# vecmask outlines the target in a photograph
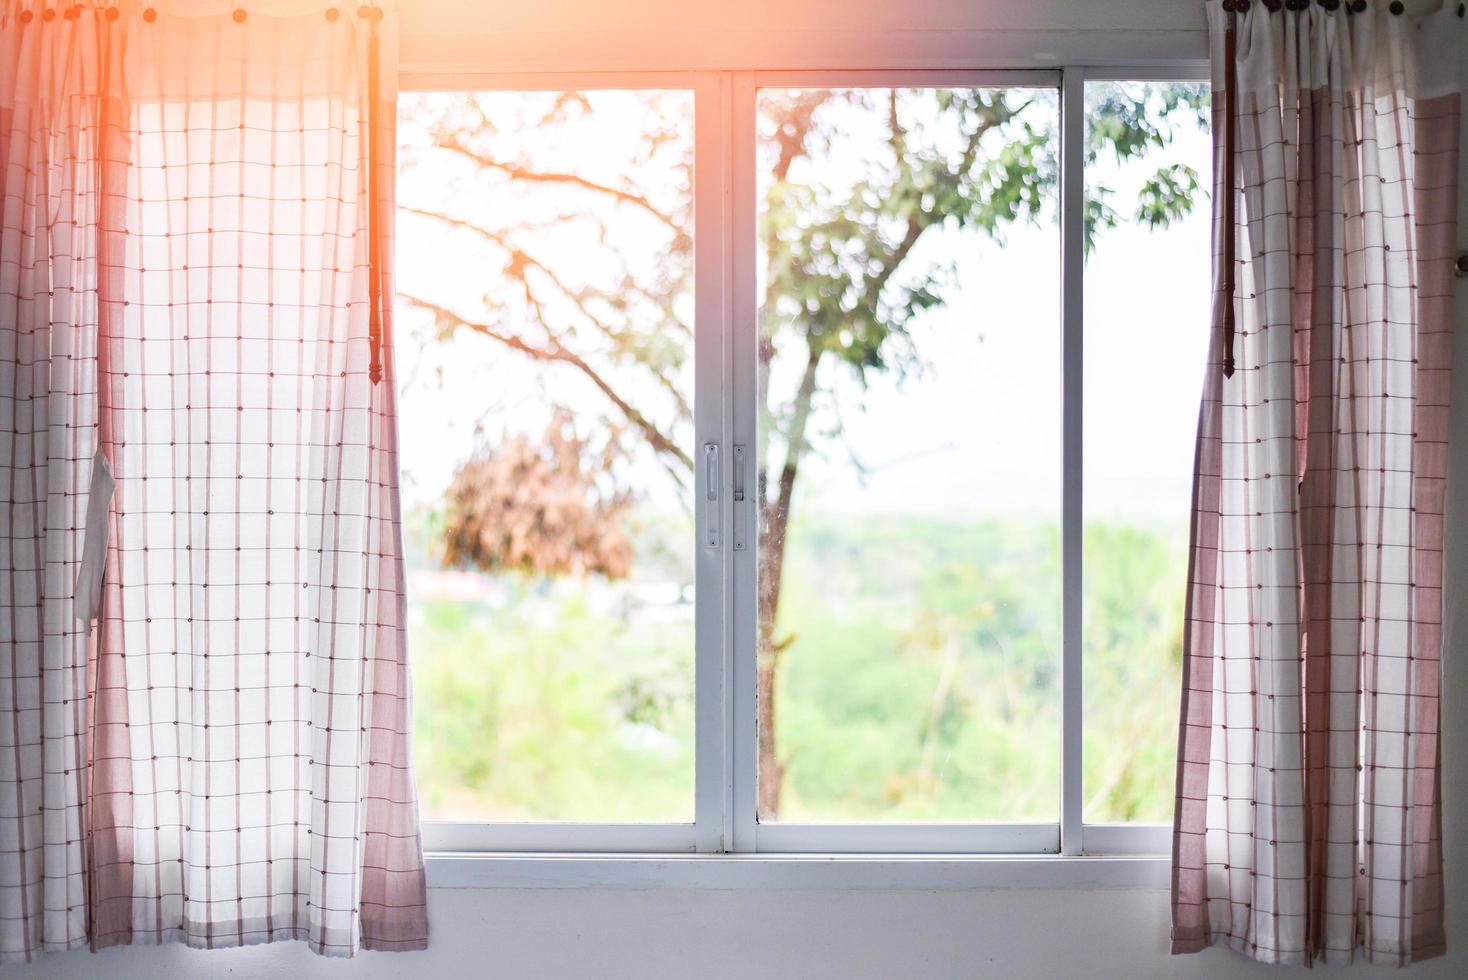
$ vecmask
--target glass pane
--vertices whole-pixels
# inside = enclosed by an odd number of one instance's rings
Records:
[[[1059,245],[1055,203],[1057,92],[1037,89],[766,90],[758,95],[761,335],[759,350],[759,811],[762,821],[1054,821],[1058,816],[1059,698]]]
[[[468,820],[691,821],[693,816],[694,540],[692,510],[692,99],[690,92],[407,94],[401,99],[398,246],[400,316],[396,341],[418,780],[425,818]]]
[[[1084,819],[1089,822],[1168,822],[1172,817],[1193,450],[1207,339],[1211,279],[1207,188],[1211,183],[1207,85],[1199,83],[1100,82],[1086,85],[1090,154],[1086,176],[1093,237],[1085,272],[1084,597]]]

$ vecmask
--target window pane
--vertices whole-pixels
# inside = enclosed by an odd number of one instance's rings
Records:
[[[1055,187],[1057,95],[1053,89],[771,90],[758,94],[761,331],[758,398],[760,455],[759,800],[762,821],[1055,820],[1058,814],[1059,519],[1059,285]]]
[[[686,92],[499,93],[405,94],[400,111],[398,377],[418,780],[425,818],[470,820],[692,821],[693,774],[692,269],[692,95]]]
[[[1201,83],[1104,82],[1087,84],[1088,127],[1093,152],[1086,174],[1094,242],[1085,273],[1084,595],[1085,719],[1084,819],[1089,822],[1166,822],[1172,818],[1192,465],[1211,296],[1208,198],[1211,177],[1207,86]]]

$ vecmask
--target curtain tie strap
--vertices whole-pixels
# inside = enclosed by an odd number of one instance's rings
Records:
[[[375,385],[382,380],[384,335],[383,282],[384,274],[381,212],[382,196],[382,178],[380,170],[381,113],[379,87],[379,51],[377,23],[381,16],[380,8],[374,8],[375,15],[368,18],[368,104],[367,115],[368,133],[369,283],[370,309],[369,314],[370,380]]]
[[[1223,354],[1222,369],[1225,378],[1231,378],[1235,371],[1235,349],[1236,239],[1237,234],[1235,154],[1237,137],[1236,106],[1237,89],[1236,38],[1237,5],[1235,0],[1225,0],[1223,7],[1228,12],[1224,38],[1224,115],[1223,244]]]
[[[74,607],[76,619],[83,624],[90,623],[98,614],[109,539],[110,509],[115,487],[115,480],[107,456],[100,448],[94,456],[89,492],[81,560],[74,587]]]

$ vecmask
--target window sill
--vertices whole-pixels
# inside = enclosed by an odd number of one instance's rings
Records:
[[[1085,888],[1164,889],[1169,887],[1169,858],[1164,855],[1071,856],[1051,855],[954,855],[592,854],[431,852],[426,857],[428,886],[432,888],[562,889],[871,890],[936,890]]]

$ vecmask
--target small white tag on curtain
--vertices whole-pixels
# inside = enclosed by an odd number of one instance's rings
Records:
[[[109,460],[100,448],[94,458],[84,533],[82,557],[74,589],[75,616],[79,622],[88,623],[97,615],[107,551],[109,531],[109,514],[115,483]]]

